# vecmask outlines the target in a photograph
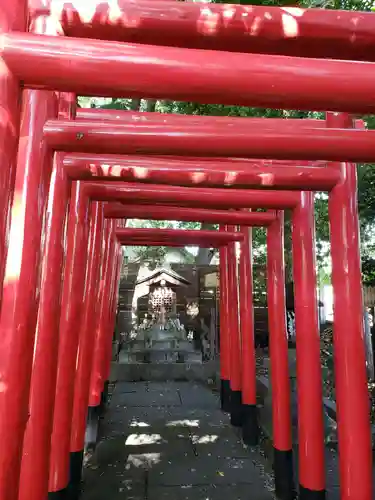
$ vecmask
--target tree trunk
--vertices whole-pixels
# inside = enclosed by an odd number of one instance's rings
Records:
[[[202,248],[200,247],[197,255],[195,261],[196,265],[209,265],[214,255],[215,251],[214,249],[206,248]],[[201,226],[201,230],[212,230],[214,227],[214,225],[209,223],[202,223]]]
[[[139,111],[141,103],[141,99],[132,99],[130,106],[130,110],[135,111]]]
[[[196,265],[199,266],[197,265],[205,266],[210,264],[213,257],[215,253],[215,249],[204,248],[200,248],[195,261]]]
[[[148,99],[146,102],[146,111],[149,112],[155,112],[155,111],[157,100],[153,99]]]

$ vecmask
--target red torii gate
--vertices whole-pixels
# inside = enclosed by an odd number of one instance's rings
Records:
[[[182,186],[233,187],[253,187],[283,189],[331,190],[340,179],[340,172],[322,167],[296,166],[285,165],[279,166],[271,165],[267,166],[255,161],[225,161],[221,159],[215,160],[166,159],[152,156],[96,155],[81,153],[63,155],[63,161],[65,169],[71,179],[76,179],[138,181],[156,183],[165,183]]]
[[[165,220],[192,221],[228,225],[236,225],[256,227],[259,226],[266,226],[275,220],[275,214],[271,211],[263,212],[231,211],[214,209],[187,208],[174,206],[172,207],[151,205],[134,205],[117,203],[111,203],[104,206],[104,213],[106,218],[122,219],[126,218],[130,219]]]
[[[136,4],[128,0],[118,0],[115,6],[106,1],[94,0],[89,4],[78,7],[68,2],[62,3],[55,0],[49,0],[45,2],[36,1],[32,2],[30,13],[32,22],[41,16],[51,19],[57,29],[67,36],[181,47],[308,57],[374,61],[374,43],[373,39],[374,21],[371,13],[285,7],[246,5],[201,5],[188,2],[181,4],[165,0],[138,0]]]
[[[318,156],[330,161],[339,161],[344,157],[351,161],[369,162],[375,159],[375,131],[334,128],[306,127],[297,130],[293,127],[283,127],[283,123],[278,123],[274,126],[266,124],[261,129],[258,123],[248,119],[246,127],[217,127],[213,121],[211,125],[205,124],[188,128],[182,122],[176,125],[139,123],[129,124],[114,120],[104,121],[75,120],[50,120],[45,124],[44,133],[48,145],[58,151],[74,150],[78,152],[105,153],[114,152],[128,154],[138,153],[163,155],[170,154],[184,156],[235,156],[254,158],[270,158],[312,160]]]
[[[156,246],[162,246],[164,242],[170,246],[184,246],[193,245],[205,247],[219,247],[234,241],[241,241],[245,238],[242,233],[232,232],[220,232],[209,230],[206,231],[170,229],[126,228],[126,229],[116,229],[116,236],[122,245],[138,246],[147,245]]]
[[[26,87],[100,94],[183,99],[264,106],[330,109],[335,111],[372,112],[374,107],[368,100],[374,81],[374,69],[372,63],[314,60],[268,56],[231,54],[230,60],[211,51],[197,51],[172,48],[156,49],[143,46],[128,46],[109,42],[83,41],[12,32],[26,30],[26,1],[19,0],[9,3],[4,1],[0,6],[3,41],[1,54],[4,70],[1,76],[0,104],[5,118],[0,133],[0,142],[3,154],[0,238],[2,247],[1,262],[5,265],[5,239],[8,207],[12,198],[19,112],[20,79]],[[350,164],[333,164],[328,167],[342,171],[342,178],[330,193],[330,216],[332,227],[333,282],[335,290],[335,327],[336,375],[342,496],[346,499],[371,499],[371,445],[367,410],[368,406],[362,335],[362,310],[358,240],[358,223],[355,202],[355,166]],[[32,210],[30,201],[38,199],[39,188],[31,189],[30,170],[22,164],[32,162],[33,155],[48,155],[40,126],[37,134],[22,135],[16,183],[9,251],[0,324],[2,331],[1,368],[3,390],[0,395],[0,431],[4,450],[0,455],[0,495],[6,499],[15,498],[20,445],[25,427],[33,333],[25,334],[25,324],[16,323],[12,313],[35,308],[37,288],[34,281],[25,278],[25,273],[35,269],[36,239],[31,250],[23,248],[27,241],[32,242],[30,227],[42,217],[45,200]],[[319,459],[309,474],[305,454],[311,451],[300,447],[300,469],[301,497],[311,494],[324,495],[323,461]],[[43,93],[39,90],[34,93],[41,100],[25,103],[25,114],[33,125],[55,117],[52,94]],[[303,241],[312,241],[311,210],[311,196],[302,193],[295,210],[294,223],[299,229]],[[310,440],[314,450],[314,439],[320,443],[320,423],[308,414],[303,395],[299,393],[300,441]],[[316,351],[307,349],[303,340],[297,344],[298,358],[312,363],[298,367],[298,379],[305,380],[308,372],[315,389],[310,391],[318,401],[315,385],[320,376],[313,377],[318,366]],[[295,257],[300,258],[302,278],[313,269],[312,251],[297,245]],[[341,115],[328,115],[328,124],[333,127],[352,128],[351,118]],[[313,302],[313,280],[306,279],[300,299],[304,307]],[[143,74],[157,69],[163,72],[163,80],[153,79],[151,91]],[[373,153],[365,135],[360,130],[355,143],[367,145],[366,158],[370,159]],[[27,361],[24,368],[17,372],[21,346],[25,339]],[[359,159],[346,149],[347,157],[329,156],[334,160]],[[367,58],[364,46],[360,44],[360,58]],[[315,325],[310,339],[316,347]],[[8,409],[14,421],[10,422],[5,413]],[[341,41],[349,31],[335,37]],[[13,335],[18,325],[22,335]],[[78,133],[75,142],[85,139]],[[10,366],[11,353],[16,362]],[[179,72],[173,65],[179,60]],[[46,172],[44,188],[49,184]],[[338,137],[352,137],[343,132]],[[26,198],[19,197],[25,188]],[[321,138],[332,137],[330,131]],[[6,475],[10,469],[14,480]],[[22,243],[16,246],[18,235]],[[280,145],[281,154],[286,150]],[[266,130],[265,136],[272,139]]]
[[[300,195],[295,192],[275,192],[269,191],[261,193],[257,191],[254,192],[250,191],[243,192],[236,190],[216,190],[211,193],[209,201],[207,198],[209,191],[202,188],[193,189],[173,187],[167,188],[163,186],[137,185],[125,185],[121,183],[98,184],[92,183],[86,183],[83,187],[86,192],[98,199],[105,200],[117,200],[124,199],[128,201],[133,198],[139,202],[145,198],[151,201],[157,199],[165,199],[170,202],[180,202],[202,204],[208,205],[217,204],[224,206],[249,206],[253,203],[258,205],[261,204],[270,206],[281,205],[286,208],[295,206],[298,202]],[[231,379],[234,390],[238,395],[241,385],[240,370],[231,374]],[[311,296],[312,302],[311,315],[305,315],[306,327],[316,320],[316,306],[313,295]],[[64,412],[59,409],[56,413],[58,419],[64,423],[63,430],[66,429],[67,420],[62,418]],[[309,281],[306,276],[302,276],[303,286],[309,287]],[[57,444],[64,449],[61,442],[62,436],[59,432]],[[319,377],[316,378],[316,388],[320,391]],[[310,248],[307,240],[303,243],[309,247],[312,255],[313,249],[312,244]],[[75,295],[75,299],[73,303],[82,301],[79,296]],[[76,466],[77,454],[73,452],[74,463]],[[60,452],[60,461],[64,459],[65,454]],[[313,393],[311,384],[309,379],[310,387],[310,399]],[[237,362],[232,364],[239,369],[241,365]],[[75,248],[79,254],[83,253],[83,248],[79,249]],[[300,283],[296,275],[296,290],[298,290],[298,283]],[[57,404],[63,403],[64,400],[58,399]],[[301,228],[297,228],[296,233],[298,234]],[[314,419],[313,426],[315,427],[316,423],[316,419]],[[314,269],[310,265],[307,269]],[[73,289],[76,295],[77,290]],[[66,353],[67,349],[62,350]],[[236,286],[235,280],[233,285]],[[231,296],[233,296],[233,287],[232,292]],[[83,269],[79,272],[83,273]],[[77,449],[81,449],[82,445]],[[78,453],[78,457],[82,454]],[[142,197],[142,190],[144,193]]]

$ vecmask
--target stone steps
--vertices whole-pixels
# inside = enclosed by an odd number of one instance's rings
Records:
[[[134,350],[122,350],[119,355],[119,363],[158,363],[162,362],[179,363],[190,363],[192,362],[197,363],[202,362],[202,354],[193,350],[173,349],[164,349],[160,350],[156,349],[138,349]]]
[[[218,361],[179,363],[168,362],[148,363],[124,362],[112,362],[110,381],[173,381],[179,380],[198,381],[206,384],[209,381],[219,380],[219,365]]]
[[[194,349],[193,343],[187,340],[168,339],[170,340],[154,340],[150,341],[144,340],[136,340],[128,342],[123,345],[123,350],[130,351],[134,352],[140,349],[143,350],[161,350],[176,349],[188,351],[193,351]]]

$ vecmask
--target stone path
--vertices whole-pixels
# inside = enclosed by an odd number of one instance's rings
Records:
[[[141,382],[137,383],[117,383],[103,425],[103,437],[96,450],[85,466],[82,500],[273,500],[272,477],[267,471],[266,462],[257,449],[246,449],[229,423],[228,417],[220,411],[218,397],[207,388],[186,382],[154,383]]]

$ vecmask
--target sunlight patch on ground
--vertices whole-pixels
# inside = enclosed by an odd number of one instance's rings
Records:
[[[209,444],[214,443],[218,441],[219,437],[218,435],[214,435],[206,434],[208,435],[200,436],[194,435],[192,436],[192,440],[193,444]]]
[[[128,446],[135,446],[144,445],[159,444],[163,442],[165,442],[160,434],[130,434],[126,440],[125,445]]]
[[[152,466],[157,464],[161,462],[161,453],[146,453],[144,454],[130,454],[128,457],[127,464],[124,468],[128,470],[133,466],[139,468],[143,468]]]
[[[177,420],[171,421],[167,423],[166,427],[175,427],[179,426],[184,427],[199,427],[199,420],[193,420],[185,419],[183,420]]]
[[[149,424],[145,422],[132,421],[130,424],[130,427],[150,427],[150,424]]]

